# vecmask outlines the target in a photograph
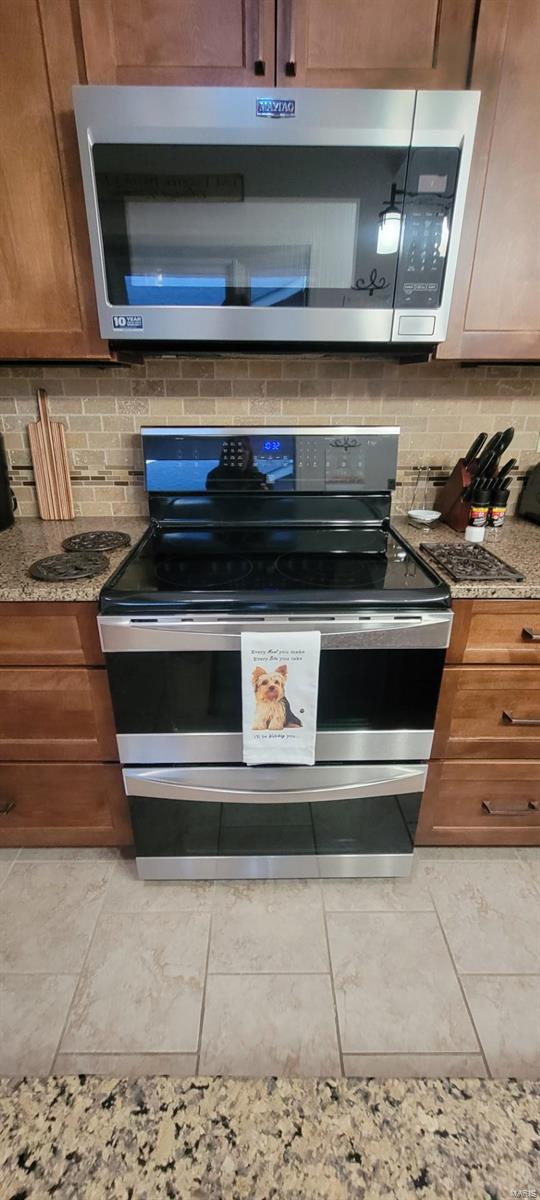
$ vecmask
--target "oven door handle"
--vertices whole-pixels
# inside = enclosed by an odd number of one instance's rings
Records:
[[[326,787],[272,789],[230,788],[219,783],[216,787],[206,784],[197,784],[187,778],[188,772],[175,768],[154,771],[127,767],[123,772],[126,795],[189,801],[233,804],[252,804],[263,805],[335,801],[366,796],[382,796],[423,791],[427,767],[421,764],[416,767],[394,766],[383,768],[372,777],[362,780],[361,769],[356,780]],[[258,768],[244,768],[251,771]]]
[[[192,649],[200,651],[241,650],[241,629],[263,633],[271,637],[287,632],[319,631],[323,648],[352,649],[375,644],[373,648],[396,648],[445,647],[449,642],[452,616],[448,611],[436,614],[418,615],[396,619],[359,618],[351,620],[311,621],[307,618],[264,620],[242,623],[242,619],[212,622],[156,620],[129,618],[99,617],[99,623],[102,647],[105,652],[182,651]]]

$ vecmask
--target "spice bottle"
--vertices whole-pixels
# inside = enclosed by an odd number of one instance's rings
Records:
[[[492,498],[490,489],[479,484],[474,489],[469,512],[468,524],[465,531],[465,539],[472,542],[482,542],[484,539],[486,526]]]
[[[500,529],[504,522],[509,494],[509,489],[499,489],[492,494],[491,499],[488,520],[489,527],[495,529]]]

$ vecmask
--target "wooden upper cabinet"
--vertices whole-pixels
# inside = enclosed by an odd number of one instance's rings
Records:
[[[274,81],[274,0],[78,0],[88,83],[109,84],[238,85],[255,86],[259,79],[272,86]]]
[[[447,341],[438,349],[439,358],[536,360],[540,355],[540,237],[537,225],[540,208],[540,0],[481,0],[471,86],[482,91],[477,133]]]
[[[430,89],[461,88],[466,87],[474,24],[475,0],[326,0],[277,0],[277,86],[296,86],[359,88],[407,88]]]
[[[109,357],[108,344],[99,339],[70,86],[80,78],[70,0],[0,0],[0,263],[0,358],[34,358]]]

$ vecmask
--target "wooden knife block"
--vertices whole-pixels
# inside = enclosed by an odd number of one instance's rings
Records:
[[[464,532],[468,524],[470,505],[470,501],[463,498],[463,492],[470,484],[475,474],[476,459],[467,468],[462,458],[456,464],[447,482],[437,491],[435,499],[435,509],[441,513],[442,520],[457,532]]]

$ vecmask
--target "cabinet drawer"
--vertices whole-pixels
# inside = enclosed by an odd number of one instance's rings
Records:
[[[23,844],[27,846],[126,845],[132,841],[128,811],[120,767],[114,764],[88,763],[40,763],[3,763],[0,772],[0,845],[11,846]]]
[[[540,666],[540,601],[455,601],[452,637],[447,656],[446,663],[492,663]]]
[[[117,751],[112,711],[106,671],[71,668],[1,668],[0,673],[0,760],[117,760]]]
[[[434,758],[540,758],[540,668],[528,667],[516,669],[510,668],[446,667],[444,673],[436,719],[436,729],[432,753]]]
[[[56,603],[38,602],[0,602],[0,666],[96,666],[104,664],[104,658],[100,647],[97,623],[97,604],[84,602],[60,602]]]
[[[540,845],[540,761],[524,762],[506,760],[486,762],[445,761],[430,763],[426,788],[421,806],[416,841],[420,845]]]

